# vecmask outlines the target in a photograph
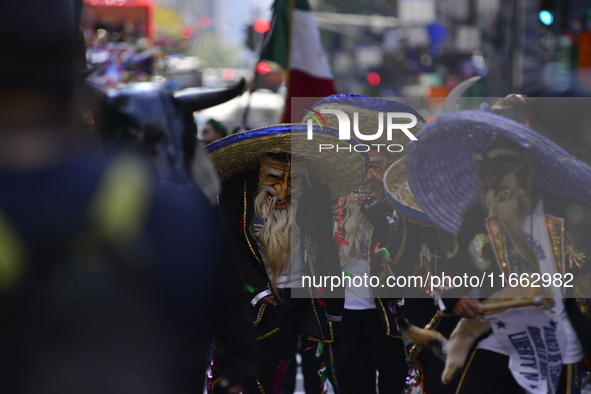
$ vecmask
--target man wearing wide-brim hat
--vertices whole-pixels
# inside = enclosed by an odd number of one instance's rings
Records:
[[[317,289],[318,282],[304,282],[305,277],[341,276],[338,254],[332,239],[332,213],[330,201],[348,193],[360,183],[366,170],[366,156],[353,150],[319,152],[319,144],[339,144],[354,147],[357,142],[339,140],[337,130],[302,124],[286,124],[266,127],[229,136],[206,146],[223,182],[220,202],[229,230],[229,235],[236,241],[235,259],[253,308],[253,319],[257,332],[256,350],[257,376],[248,388],[252,392],[279,393],[298,331],[311,336],[319,341],[331,343],[334,339],[333,322],[341,320],[343,287]],[[214,377],[212,391],[216,391],[216,381]]]
[[[534,287],[536,276],[550,275],[554,281],[549,287],[538,280],[538,286],[545,288],[554,298],[556,306],[548,313],[543,327],[536,326],[531,318],[512,323],[525,334],[525,341],[537,332],[563,332],[553,344],[561,351],[552,359],[539,349],[548,339],[532,338],[535,344],[530,355],[535,362],[530,365],[519,361],[519,345],[508,345],[503,336],[505,331],[515,329],[506,320],[491,324],[493,332],[480,341],[470,356],[461,377],[458,393],[482,392],[487,393],[520,392],[524,389],[533,392],[573,392],[584,368],[582,362],[591,349],[590,267],[588,259],[589,239],[589,205],[591,201],[591,168],[531,128],[498,115],[482,111],[463,111],[445,114],[424,127],[418,136],[419,142],[410,146],[407,161],[410,187],[418,202],[435,224],[457,236],[459,249],[457,255],[446,262],[445,271],[447,275],[488,277],[479,287],[459,285],[443,294],[446,309],[463,318],[474,318],[483,311],[477,298],[486,298],[501,288],[502,278],[506,286],[516,287],[508,281],[512,278],[529,278]],[[558,375],[528,374],[525,368],[548,368],[551,363],[563,369],[558,382]],[[520,308],[518,314],[530,316],[527,308]],[[569,281],[572,287],[562,287]]]
[[[378,371],[378,387],[380,392],[399,392],[403,389],[407,373],[407,367],[404,346],[393,316],[388,309],[388,300],[383,297],[379,287],[353,285],[365,275],[371,275],[382,280],[389,275],[388,263],[376,251],[387,245],[391,228],[398,227],[400,219],[389,204],[385,201],[382,184],[383,174],[390,164],[404,155],[410,141],[409,135],[400,130],[393,130],[390,140],[386,131],[389,116],[392,123],[409,124],[408,131],[414,135],[425,122],[415,109],[400,102],[352,94],[341,94],[323,98],[308,109],[303,121],[325,123],[330,127],[341,129],[342,113],[349,119],[351,135],[355,138],[377,135],[376,139],[364,141],[362,147],[367,150],[370,158],[368,170],[363,181],[356,190],[340,199],[336,209],[336,240],[338,245],[342,269],[350,274],[353,282],[345,288],[345,309],[334,346],[335,354],[336,374],[341,394],[355,394],[370,390],[376,385],[374,379],[364,379],[364,347],[375,365],[371,367],[370,375]],[[415,125],[410,125],[409,114],[416,119]]]

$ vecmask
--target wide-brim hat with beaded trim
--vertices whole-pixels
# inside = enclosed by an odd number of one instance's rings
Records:
[[[326,185],[330,190],[330,194],[333,199],[346,195],[355,189],[363,180],[366,171],[368,159],[367,154],[355,151],[354,147],[359,144],[354,140],[338,140],[338,130],[322,128],[314,125],[312,139],[308,139],[308,124],[280,124],[247,131],[231,135],[216,141],[206,146],[208,152],[217,169],[220,179],[224,181],[243,172],[259,167],[263,156],[268,153],[287,153],[302,158],[306,160],[310,178]],[[319,150],[319,144],[339,145],[339,149],[327,149]]]
[[[473,154],[487,148],[497,139],[501,138],[509,140],[526,149],[539,162],[535,183],[537,189],[587,205],[591,204],[591,168],[556,144],[529,126],[489,112],[471,110],[446,113],[424,126],[417,136],[418,140],[409,146],[406,162],[410,188],[420,205],[435,224],[446,230],[455,234],[459,232],[465,211],[480,201],[478,166],[473,160]]]
[[[406,168],[406,158],[404,157],[391,165],[386,171],[384,175],[383,182],[386,197],[389,203],[399,212],[405,216],[414,220],[427,224],[433,223],[416,199],[410,187],[408,174]]]
[[[336,109],[344,112],[349,118],[351,122],[351,136],[355,138],[353,127],[354,113],[358,113],[358,119],[359,131],[365,135],[375,134],[379,128],[379,113],[409,113],[415,116],[417,120],[417,124],[408,130],[414,135],[418,132],[425,123],[423,117],[413,108],[400,102],[354,94],[338,94],[325,97],[314,104],[311,108],[312,111],[307,111],[301,123],[305,123],[314,118],[315,113],[321,113],[321,109]],[[392,133],[392,139],[388,141],[386,130],[386,117],[382,116],[383,121],[382,125],[383,129],[382,135],[375,140],[367,142],[365,144],[398,144],[403,146],[402,152],[389,152],[385,147],[379,150],[390,156],[391,162],[400,158],[405,155],[405,151],[409,145],[410,140],[408,136],[398,129]],[[339,125],[338,119],[336,115],[329,113],[323,113],[322,116],[329,127],[338,129]],[[409,123],[411,119],[404,117],[399,118],[393,118],[393,123]]]

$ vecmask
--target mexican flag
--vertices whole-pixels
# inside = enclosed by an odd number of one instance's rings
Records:
[[[261,60],[273,61],[284,69],[287,88],[287,97],[282,122],[300,122],[301,118],[291,120],[291,97],[324,97],[336,93],[327,56],[322,47],[318,28],[311,9],[308,0],[275,0],[273,7],[273,16],[270,31],[266,39],[261,55]]]

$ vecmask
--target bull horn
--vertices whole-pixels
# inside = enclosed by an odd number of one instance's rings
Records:
[[[227,88],[190,88],[184,89],[175,93],[174,96],[184,107],[192,112],[198,111],[207,108],[226,102],[240,95],[245,90],[246,82],[243,77],[237,84]]]
[[[483,77],[479,75],[470,78],[462,82],[455,87],[448,95],[443,105],[441,114],[453,111],[460,98],[465,92],[479,80]]]

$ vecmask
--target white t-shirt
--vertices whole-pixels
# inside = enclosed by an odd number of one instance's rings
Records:
[[[358,258],[353,258],[351,257],[343,267],[344,270],[351,273],[351,285],[347,282],[347,286],[345,289],[345,309],[354,310],[359,310],[376,309],[371,287],[369,285],[369,261],[367,241],[369,240],[369,231],[367,231],[362,247],[362,255]],[[365,285],[363,278],[364,274],[367,275],[367,288]],[[361,284],[361,286],[355,286],[355,284]]]
[[[356,259],[350,259],[343,268],[352,274],[351,281],[351,286],[347,286],[345,290],[345,309],[354,310],[359,310],[374,309],[376,308],[371,289],[369,286],[369,280],[367,278],[368,287],[365,287],[363,281],[363,275],[367,274],[369,279],[368,269],[368,260],[363,258]],[[355,284],[361,284],[361,286],[355,286]],[[354,280],[357,276],[359,279]]]
[[[521,225],[524,238],[534,250],[538,258],[540,270],[540,274],[547,273],[553,275],[556,271],[556,267],[550,239],[546,225],[546,217],[544,211],[543,203],[540,199],[532,214],[521,221]],[[550,289],[555,297],[555,306],[549,313],[553,316],[558,317],[567,337],[567,344],[563,361],[564,364],[569,364],[581,361],[584,357],[584,352],[565,310],[560,288],[551,287]],[[493,333],[479,343],[478,348],[489,350],[506,355],[508,354],[500,345]]]

